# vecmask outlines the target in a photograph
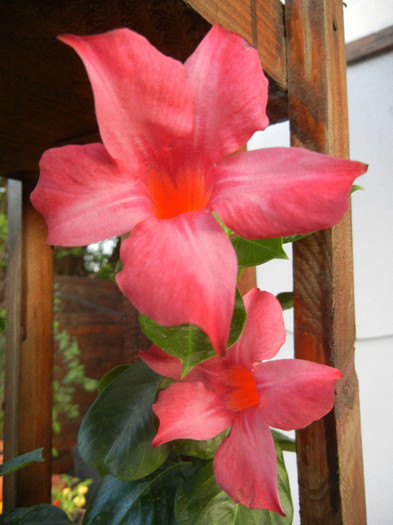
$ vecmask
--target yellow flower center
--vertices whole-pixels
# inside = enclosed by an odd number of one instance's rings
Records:
[[[174,217],[183,213],[205,209],[211,196],[211,188],[206,188],[205,178],[201,172],[197,170],[188,169],[179,172],[174,180],[166,173],[162,173],[152,170],[148,176],[148,184],[153,203],[153,209],[158,219],[169,219]]]
[[[260,405],[259,398],[252,372],[241,366],[234,366],[227,369],[224,373],[224,379],[227,389],[228,387],[227,402],[227,408],[235,412],[239,412],[245,409]]]

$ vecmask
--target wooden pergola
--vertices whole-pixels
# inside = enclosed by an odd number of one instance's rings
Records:
[[[240,34],[258,49],[263,67],[270,79],[269,117],[272,123],[290,119],[291,144],[341,157],[348,157],[348,127],[346,93],[346,64],[341,0],[286,0],[285,6],[278,0],[112,0],[49,2],[43,0],[11,2],[0,1],[1,89],[0,175],[8,178],[9,224],[7,291],[7,348],[5,426],[5,460],[38,447],[44,447],[45,462],[32,465],[5,479],[4,496],[5,509],[50,501],[51,467],[51,404],[53,353],[52,331],[53,309],[53,254],[46,242],[46,225],[30,204],[29,195],[38,177],[38,160],[45,149],[60,145],[99,141],[89,82],[80,60],[55,38],[60,33],[90,34],[126,26],[144,35],[164,53],[184,61],[213,24],[219,24]],[[331,230],[314,234],[294,244],[295,356],[335,366],[343,371],[344,377],[338,385],[335,409],[322,420],[297,433],[297,449],[302,523],[316,525],[340,524],[359,525],[366,523],[358,389],[354,363],[354,307],[352,261],[351,218],[349,213],[344,220]],[[249,272],[247,287],[255,283],[255,272]]]

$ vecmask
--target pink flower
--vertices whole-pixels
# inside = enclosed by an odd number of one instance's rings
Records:
[[[63,35],[59,38],[78,53],[86,68],[93,89],[97,119],[102,142],[82,146],[71,145],[45,151],[40,163],[41,173],[39,182],[31,197],[33,204],[45,217],[49,229],[48,243],[66,246],[84,245],[131,231],[120,252],[124,267],[117,277],[117,282],[139,311],[163,325],[190,323],[197,325],[208,334],[217,353],[225,352],[234,304],[237,269],[237,260],[231,243],[214,216],[215,211],[225,224],[239,235],[252,239],[304,233],[329,227],[340,220],[348,206],[348,195],[354,178],[367,170],[363,164],[332,158],[300,149],[269,149],[231,155],[257,131],[266,127],[267,80],[262,71],[257,52],[238,36],[219,27],[213,27],[184,65],[160,53],[141,36],[126,29],[90,36]]]
[[[237,343],[228,350],[224,358],[216,356],[198,365],[181,381],[173,384],[161,392],[153,409],[160,421],[159,429],[152,446],[157,446],[172,440],[181,439],[205,440],[214,437],[231,426],[230,433],[218,448],[214,458],[214,471],[217,482],[232,499],[251,508],[263,508],[283,514],[277,487],[277,466],[274,444],[269,426],[286,430],[302,428],[328,413],[334,404],[334,382],[343,376],[337,369],[307,361],[291,359],[262,362],[275,356],[286,339],[280,303],[271,294],[253,289],[244,298],[247,314],[247,320],[242,334]],[[154,347],[146,352],[140,352],[141,358],[152,368],[159,373],[179,380],[181,369],[178,359]]]

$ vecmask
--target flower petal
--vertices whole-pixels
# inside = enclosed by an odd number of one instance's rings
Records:
[[[285,515],[279,499],[277,480],[277,463],[274,443],[270,430],[263,420],[259,412],[259,408],[251,408],[241,413],[233,422],[231,432],[219,447],[213,460],[215,476],[218,484],[235,502],[239,502],[250,508],[264,508]]]
[[[59,39],[73,48],[81,58],[87,70],[94,94],[96,113],[102,139],[108,150],[114,158],[134,163],[141,158],[148,160],[158,147],[163,147],[175,138],[183,137],[191,132],[193,112],[193,95],[181,63],[160,53],[144,37],[125,28],[101,34],[85,36],[61,35]]]
[[[245,238],[268,238],[296,234],[304,234],[330,227],[338,222],[343,216],[348,208],[348,197],[354,179],[366,171],[367,166],[359,162],[339,159],[299,148],[270,148],[241,153],[225,158],[216,168],[216,182],[210,205],[217,213],[226,226]]]
[[[247,293],[243,298],[247,314],[247,319],[242,333],[237,343],[230,348],[226,354],[226,361],[250,369],[252,369],[255,362],[260,361],[274,357],[285,341],[286,335],[281,305],[277,299],[271,294],[254,288]]]
[[[145,363],[150,368],[157,373],[165,377],[177,380],[181,380],[182,366],[180,359],[165,352],[154,344],[148,351],[138,351],[139,356]]]
[[[190,383],[176,383],[171,385],[159,394],[158,400],[153,406],[153,411],[160,420],[159,430],[151,446],[157,446],[175,439],[190,439],[203,440],[213,438],[231,425],[233,415],[221,402],[219,395],[206,389],[200,381]]]
[[[290,430],[302,428],[319,419],[329,412],[332,408],[334,403],[334,386],[336,381],[342,377],[341,371],[328,366],[297,359],[287,359],[267,362],[263,363],[254,370],[254,376],[260,400],[260,408],[263,418],[269,426],[286,430]]]
[[[117,282],[121,290],[127,295],[138,310],[160,324],[166,326],[189,323],[199,326],[209,337],[213,346],[218,353],[225,352],[234,305],[236,284],[237,264],[236,256],[229,240],[213,216],[206,210],[179,215],[167,220],[149,219],[138,224],[122,246],[121,253],[124,268],[117,276]]]
[[[255,131],[265,129],[268,124],[266,112],[268,82],[262,70],[257,51],[239,36],[216,25],[209,32],[185,64],[186,73],[195,93],[195,116],[191,150],[202,151],[211,161],[218,161],[224,156],[235,151],[247,141]]]
[[[45,218],[49,231],[48,242],[55,245],[70,246],[84,245],[106,239],[130,231],[137,222],[153,214],[151,202],[144,186],[131,176],[130,170],[125,171],[121,165],[110,157],[102,144],[91,144],[83,146],[66,146],[45,151],[40,163],[41,174],[37,185],[30,197],[34,206]]]
[[[223,375],[227,367],[226,361],[219,356],[215,356],[195,366],[183,379],[184,382],[194,382],[199,381],[203,383],[208,390],[223,392],[223,388],[225,388],[225,384],[223,382]]]

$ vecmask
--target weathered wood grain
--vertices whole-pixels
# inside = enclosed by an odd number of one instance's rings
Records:
[[[252,0],[212,0],[208,1],[202,0],[188,0],[188,3],[212,24],[219,24],[239,34],[258,50],[264,70],[277,84],[284,92],[287,86],[284,17],[284,8],[279,0],[262,0],[258,1]]]
[[[5,448],[10,444],[13,453],[21,454],[43,446],[45,462],[32,464],[16,473],[11,485],[11,493],[8,488],[8,477],[5,478],[5,506],[9,508],[50,502],[51,474],[51,454],[52,438],[51,427],[53,355],[52,348],[53,302],[53,266],[52,249],[46,243],[47,232],[43,217],[32,208],[29,198],[31,189],[27,184],[23,184],[23,196],[21,229],[15,233],[16,242],[20,244],[20,271],[16,277],[15,295],[11,295],[11,288],[7,294],[7,308],[13,312],[10,321],[13,348],[7,348],[12,354],[14,373],[11,377],[6,379],[15,382],[10,386],[11,394],[18,397],[12,408],[18,412],[9,415],[14,418],[12,436],[6,435]]]
[[[342,370],[344,377],[337,385],[335,409],[328,416],[297,433],[297,441],[300,499],[302,524],[319,525],[341,524],[345,525],[364,524],[366,520],[357,379],[354,367],[354,345],[355,339],[351,224],[349,212],[345,219],[331,230],[316,233],[294,244],[295,349],[297,357],[335,366]],[[286,21],[288,44],[288,94],[292,144],[342,157],[348,157],[348,124],[346,95],[345,56],[341,0],[286,0]]]
[[[270,79],[269,88],[269,97],[267,113],[271,123],[275,123],[287,120],[288,116],[287,109],[287,95],[286,54],[284,20],[284,8],[280,0],[208,0],[188,0],[188,4],[196,10],[212,24],[218,24],[239,34],[258,50],[263,68]]]
[[[372,34],[349,43],[346,46],[346,54],[347,64],[353,64],[379,55],[387,52],[393,49],[393,26],[391,26]]]

